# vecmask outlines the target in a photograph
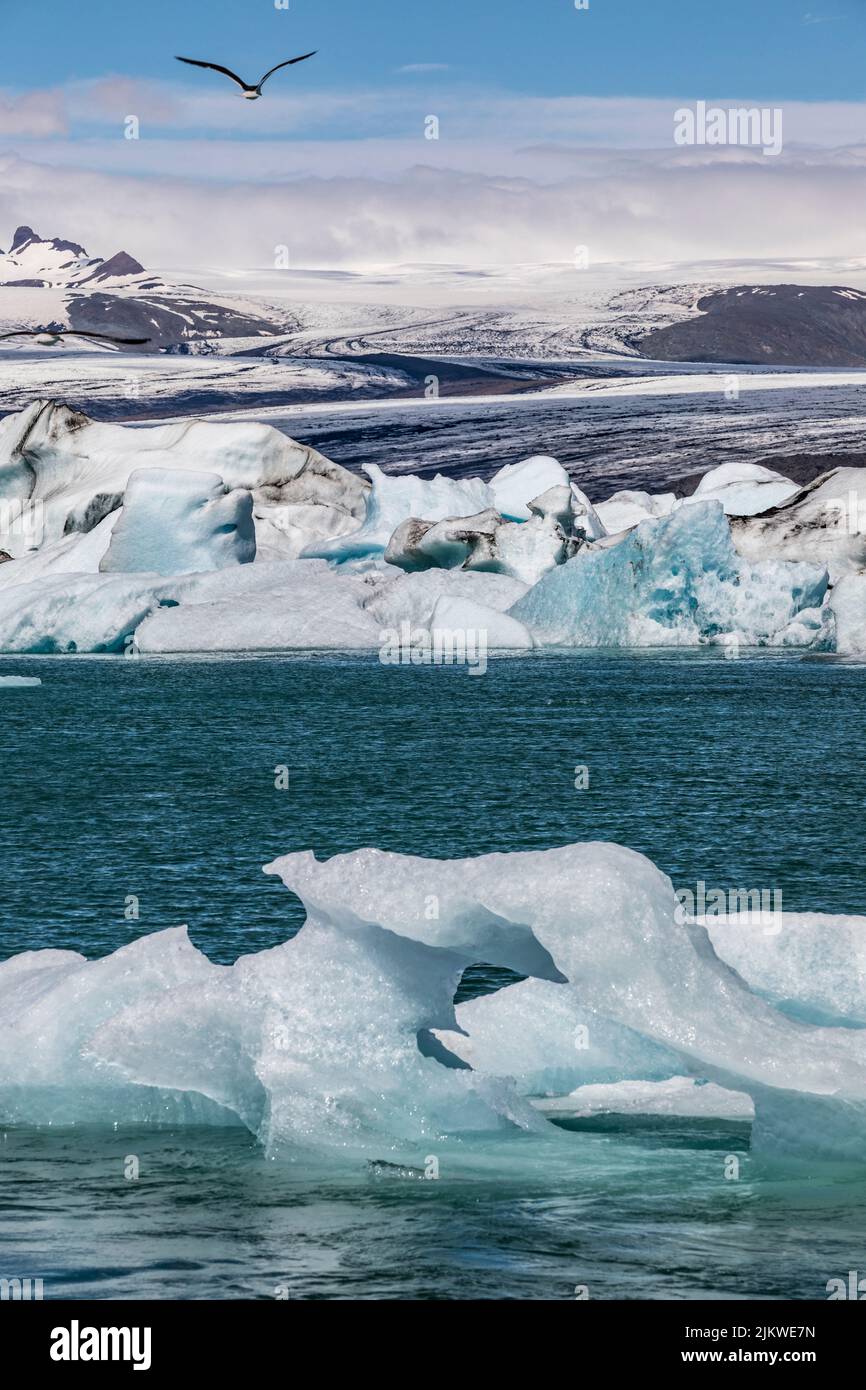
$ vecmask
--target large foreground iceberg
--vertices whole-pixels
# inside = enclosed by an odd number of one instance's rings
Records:
[[[863,1166],[866,1135],[866,1042],[861,961],[865,920],[795,919],[792,952],[765,937],[753,961],[736,922],[717,923],[718,932],[680,916],[672,883],[643,856],[612,844],[579,844],[552,850],[440,861],[364,849],[320,863],[309,851],[286,855],[267,867],[303,900],[308,919],[296,938],[225,967],[210,963],[179,929],[145,937],[96,962],[65,951],[30,951],[0,964],[0,1118],[6,1124],[161,1120],[244,1124],[274,1155],[330,1157],[352,1163],[385,1158],[422,1166],[444,1146],[525,1134],[524,1143],[575,1141],[550,1127],[545,1115],[585,1113],[587,1105],[635,1108],[640,1096],[663,1097],[662,1110],[747,1117],[754,1111],[752,1148],[768,1156],[823,1158]],[[454,1010],[454,993],[466,966],[480,960],[530,977]],[[788,1016],[776,1003],[820,1003],[847,971],[847,995],[829,1026]],[[700,1097],[688,1083],[711,1083]]]

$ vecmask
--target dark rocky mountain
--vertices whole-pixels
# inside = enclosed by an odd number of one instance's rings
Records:
[[[667,361],[754,365],[826,367],[866,367],[866,292],[839,286],[779,285],[733,287],[707,294],[696,302],[700,315],[650,332],[633,340],[642,357]]]

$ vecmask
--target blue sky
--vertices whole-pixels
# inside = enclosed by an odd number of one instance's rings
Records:
[[[314,47],[322,51],[303,73],[304,90],[418,81],[428,90],[455,81],[541,95],[726,96],[756,100],[861,100],[866,90],[866,0],[602,0],[590,0],[590,10],[578,13],[571,0],[291,0],[289,11],[276,11],[272,0],[126,0],[40,0],[30,5],[3,3],[0,86],[38,89],[72,80],[127,74],[168,81],[220,81],[184,73],[172,60],[176,52],[225,62],[247,74],[259,74],[276,61]],[[450,70],[413,76],[396,70],[413,64],[448,64]]]
[[[368,268],[413,261],[485,264],[571,261],[575,245],[591,245],[596,260],[708,260],[721,257],[856,258],[866,242],[866,0],[592,0],[585,12],[568,0],[291,0],[287,11],[260,0],[0,0],[0,230],[25,221],[105,252],[123,246],[152,266],[267,267],[276,244],[291,243],[294,264]],[[784,153],[769,160],[760,149],[678,148],[673,139],[676,108],[699,101],[784,108]],[[248,104],[225,78],[176,63],[175,53],[224,63],[254,81],[279,61],[314,48],[318,56],[271,78],[262,101]],[[425,133],[430,114],[439,120],[436,141]]]

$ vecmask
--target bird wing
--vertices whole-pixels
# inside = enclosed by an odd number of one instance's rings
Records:
[[[175,55],[177,60],[195,66],[216,71],[227,76],[245,90],[249,90],[248,85],[236,74],[227,68],[217,64],[199,60],[195,60]]]
[[[259,86],[263,86],[265,82],[273,73],[286,66],[291,65],[309,58],[315,55],[318,51],[316,50],[311,52],[286,61],[277,65],[268,71],[260,81]]]
[[[87,331],[81,331],[69,330],[58,336],[78,336],[114,342],[119,344],[132,345],[140,345],[151,341],[150,338],[132,338],[118,337],[112,334]]]
[[[6,339],[17,336],[36,336],[36,333],[44,330],[33,331],[35,330],[14,330],[0,334],[0,340]]]

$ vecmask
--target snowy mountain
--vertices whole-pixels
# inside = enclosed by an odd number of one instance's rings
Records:
[[[58,238],[42,239],[27,225],[17,228],[8,252],[0,253],[0,330],[53,328],[106,333],[120,336],[149,338],[149,349],[206,339],[271,336],[297,327],[295,317],[284,310],[271,310],[253,300],[227,295],[215,297],[196,287],[169,282],[150,272],[124,250],[106,259],[90,256],[82,245]]]

